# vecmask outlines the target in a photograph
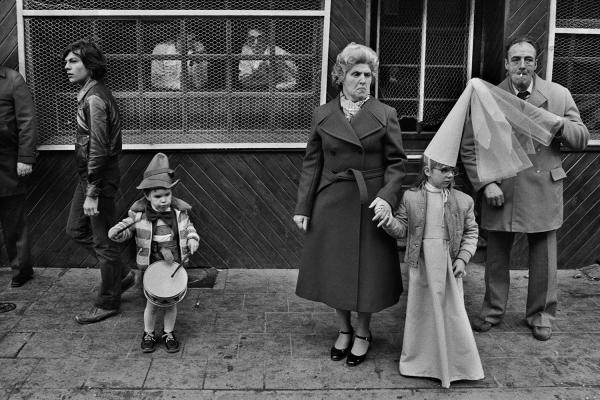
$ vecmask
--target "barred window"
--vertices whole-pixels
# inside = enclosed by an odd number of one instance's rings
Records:
[[[471,76],[472,44],[473,36],[473,0],[429,0],[417,1],[379,0],[379,36],[377,45],[380,58],[380,78],[378,82],[378,95],[381,100],[397,109],[399,117],[414,118],[422,126],[434,127],[443,121],[464,89]]]
[[[154,0],[24,0],[22,12],[23,26],[22,67],[32,90],[39,116],[41,148],[70,148],[74,141],[77,87],[68,82],[64,69],[63,50],[69,43],[81,38],[92,38],[103,49],[108,61],[106,82],[117,100],[123,123],[123,141],[126,148],[156,147],[161,148],[300,147],[307,141],[312,110],[325,99],[324,28],[329,17],[329,0],[228,1]]]
[[[551,5],[551,11],[556,17],[550,21],[556,23],[551,29],[547,73],[546,77],[564,86],[569,89],[581,114],[582,120],[589,130],[593,140],[600,140],[600,2],[593,0],[554,0]]]

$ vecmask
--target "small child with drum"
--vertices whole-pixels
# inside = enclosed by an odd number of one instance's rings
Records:
[[[169,162],[166,154],[158,153],[152,159],[145,171],[143,179],[136,189],[142,189],[145,195],[131,206],[127,217],[110,229],[108,233],[109,238],[117,242],[123,242],[135,236],[137,252],[136,262],[140,270],[145,271],[144,282],[144,290],[147,300],[144,316],[144,333],[141,344],[142,351],[146,353],[153,352],[158,341],[154,332],[157,309],[164,309],[163,338],[168,353],[179,352],[180,345],[174,333],[174,328],[177,312],[177,302],[182,300],[187,289],[187,275],[181,265],[186,263],[190,255],[198,249],[199,237],[188,215],[192,207],[182,200],[172,196],[172,189],[180,180],[173,181],[173,171],[169,167]],[[163,294],[178,285],[182,286],[173,294]]]

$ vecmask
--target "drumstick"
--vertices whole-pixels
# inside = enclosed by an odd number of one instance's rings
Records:
[[[189,257],[189,254],[186,254],[186,255],[182,260],[181,262],[172,274],[171,277],[172,279],[174,276],[184,263],[188,261]]]

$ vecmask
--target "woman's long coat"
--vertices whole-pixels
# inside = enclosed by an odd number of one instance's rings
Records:
[[[376,312],[397,302],[402,291],[402,286],[396,242],[372,221],[374,213],[368,206],[377,197],[384,199],[395,209],[401,194],[401,186],[405,173],[406,157],[403,150],[400,129],[395,109],[383,104],[375,99],[368,100],[350,122],[345,117],[340,105],[340,99],[336,99],[315,109],[313,114],[312,131],[308,142],[299,184],[298,199],[295,214],[310,217],[298,280],[296,293],[304,298],[325,303],[338,309],[366,312]]]

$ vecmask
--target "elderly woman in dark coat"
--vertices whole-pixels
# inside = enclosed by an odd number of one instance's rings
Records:
[[[370,96],[370,86],[377,72],[378,58],[373,50],[365,46],[351,43],[338,56],[332,74],[333,82],[342,88],[338,97],[314,110],[312,130],[307,146],[300,179],[294,221],[307,235],[295,293],[301,297],[324,303],[336,309],[339,325],[339,334],[331,350],[331,358],[336,361],[348,356],[346,362],[350,366],[358,365],[364,360],[372,339],[369,326],[372,313],[396,304],[402,291],[402,284],[396,242],[379,227],[390,219],[400,197],[406,162],[396,110]],[[351,310],[358,313],[356,331],[351,324]]]

